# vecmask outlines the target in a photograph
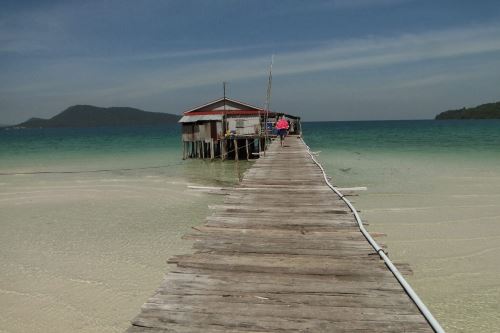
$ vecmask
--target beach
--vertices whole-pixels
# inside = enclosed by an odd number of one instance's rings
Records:
[[[0,265],[0,308],[0,332],[122,332],[147,298],[160,283],[168,267],[165,260],[173,255],[190,252],[191,243],[180,238],[193,226],[201,224],[209,213],[208,205],[221,202],[222,197],[189,190],[187,185],[231,186],[237,183],[239,175],[253,162],[216,162],[193,160],[183,161],[178,126],[148,128],[0,131]],[[338,187],[367,186],[353,201],[371,230],[388,234],[381,242],[387,243],[391,260],[409,263],[414,273],[407,279],[448,332],[495,332],[500,325],[500,283],[497,278],[500,270],[495,254],[500,245],[500,154],[497,149],[500,142],[500,121],[470,122],[403,121],[399,122],[337,122],[304,124],[304,138],[314,151],[321,151],[319,158]]]

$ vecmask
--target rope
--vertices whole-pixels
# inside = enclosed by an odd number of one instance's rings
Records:
[[[390,270],[408,295],[413,301],[432,328],[437,333],[446,333],[442,327],[416,293],[402,275],[383,250],[371,236],[365,228],[361,219],[357,211],[348,199],[330,183],[323,167],[315,158],[311,152],[309,147],[301,137],[301,140],[307,148],[307,151],[313,161],[321,170],[326,183],[348,206],[354,215],[359,228],[361,232]]]

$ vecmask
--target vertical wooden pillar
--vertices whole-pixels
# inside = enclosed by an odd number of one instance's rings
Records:
[[[217,157],[220,157],[222,161],[223,159],[224,161],[223,150],[223,140],[221,140],[223,139],[219,140],[219,156]]]
[[[250,156],[249,155],[249,140],[247,139],[245,139],[246,147],[246,156],[248,162]]]
[[[215,157],[215,151],[214,140],[212,137],[211,141],[210,146],[211,159],[213,160]]]
[[[183,160],[187,159],[186,158],[186,143],[187,142],[183,141]]]
[[[223,140],[222,147],[223,145],[223,151],[222,156],[223,156],[222,160],[228,159],[227,158],[228,145],[228,141],[225,137]]]
[[[234,144],[235,160],[237,161],[239,160],[239,156],[237,155],[239,155],[238,144],[237,139],[234,139]]]
[[[201,150],[202,158],[205,159],[205,142],[203,141],[201,141]]]

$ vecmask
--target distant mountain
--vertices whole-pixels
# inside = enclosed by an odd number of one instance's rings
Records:
[[[500,101],[495,103],[483,104],[475,107],[469,108],[464,108],[456,110],[451,110],[443,112],[439,114],[435,117],[436,120],[459,119],[500,119]]]
[[[126,107],[112,107],[106,108],[87,105],[76,105],[68,108],[57,115],[49,119],[36,118],[32,118],[14,127],[35,128],[68,127],[89,127],[114,126],[152,125],[174,123],[180,119],[180,116],[172,114],[155,112],[149,112],[134,108]]]

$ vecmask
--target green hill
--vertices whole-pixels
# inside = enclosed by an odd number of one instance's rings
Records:
[[[500,101],[495,103],[483,104],[475,107],[469,108],[464,108],[456,110],[451,110],[443,112],[439,114],[434,118],[437,120],[460,119],[500,119]]]
[[[68,127],[89,127],[112,126],[125,126],[146,125],[167,124],[177,122],[181,117],[173,114],[154,112],[149,112],[134,108],[126,107],[112,107],[106,108],[87,105],[76,105],[68,108],[57,115],[49,119],[36,118],[32,118],[25,122],[16,125],[16,127],[33,128]]]

